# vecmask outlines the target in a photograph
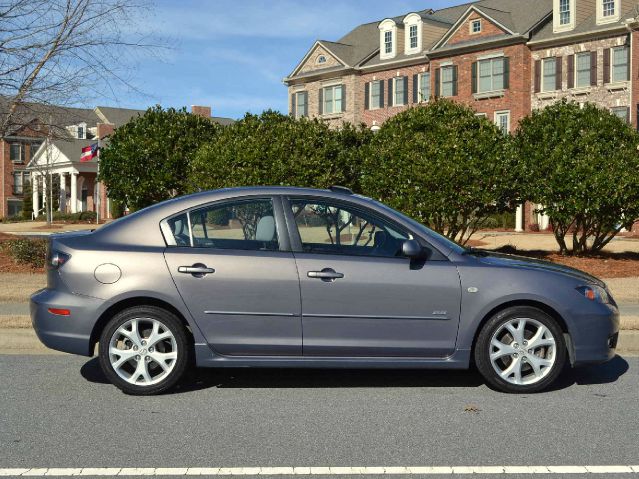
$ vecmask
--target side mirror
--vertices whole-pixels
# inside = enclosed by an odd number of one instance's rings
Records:
[[[402,254],[406,257],[413,259],[422,259],[425,255],[424,249],[418,241],[413,239],[414,240],[407,240],[403,242],[402,247]]]

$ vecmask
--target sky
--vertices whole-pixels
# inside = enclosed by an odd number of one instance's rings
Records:
[[[140,27],[162,37],[168,47],[155,54],[136,59],[136,67],[131,74],[132,81],[141,91],[128,90],[121,92],[115,105],[112,100],[101,102],[113,106],[144,109],[157,103],[165,107],[180,107],[194,105],[212,106],[214,116],[241,118],[246,112],[259,113],[267,108],[287,112],[287,89],[281,80],[291,72],[317,39],[337,40],[358,25],[428,8],[437,9],[465,2],[449,0],[152,0],[153,9],[145,14]]]

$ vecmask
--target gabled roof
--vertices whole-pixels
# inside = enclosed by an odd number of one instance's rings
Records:
[[[102,123],[109,123],[115,125],[116,128],[128,123],[132,119],[145,113],[145,110],[130,109],[110,107],[99,106],[94,109],[96,113],[100,118]]]

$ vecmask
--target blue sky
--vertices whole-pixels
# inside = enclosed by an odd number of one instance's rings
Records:
[[[155,57],[140,58],[132,79],[146,95],[135,92],[121,92],[117,106],[143,108],[158,103],[166,107],[180,107],[195,104],[212,106],[214,115],[238,118],[248,111],[255,113],[270,108],[282,111],[287,111],[287,91],[281,80],[289,73],[317,39],[337,40],[357,25],[426,8],[436,9],[465,2],[446,0],[154,0],[155,10],[145,18],[143,28],[149,28],[169,39],[170,49]],[[102,103],[114,104],[105,99]]]

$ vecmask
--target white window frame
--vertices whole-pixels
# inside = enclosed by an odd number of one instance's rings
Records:
[[[574,77],[574,82],[575,88],[586,88],[591,86],[591,73],[592,65],[591,52],[583,52],[575,54]],[[579,71],[580,73],[579,64],[579,58],[587,58],[588,60],[587,78],[586,79],[585,84],[580,84],[579,79]]]
[[[11,142],[10,145],[9,150],[9,154],[10,160],[12,163],[21,164],[24,162],[25,154],[24,150],[25,146],[23,143],[17,142]],[[11,154],[14,147],[17,147],[18,151],[18,158],[16,159],[12,158]]]
[[[470,23],[470,34],[475,35],[481,33],[483,28],[483,23],[481,19],[473,19]],[[479,29],[475,30],[475,25],[479,25]]]
[[[369,110],[376,110],[382,108],[381,103],[381,98],[385,84],[384,80],[374,80],[370,82],[369,91]],[[374,102],[373,89],[374,85],[379,85],[379,92],[378,101],[376,105]]]
[[[487,120],[487,114],[485,113],[476,113],[475,116],[479,118],[486,118]]]
[[[428,103],[432,94],[431,72],[422,72],[418,74],[418,103]],[[428,77],[428,90],[429,94],[426,98],[422,93],[423,91],[423,81],[426,76]]]
[[[303,104],[306,106],[304,110],[308,111],[308,95],[305,95],[306,92],[302,90],[294,93],[295,97],[294,102],[295,100],[295,118],[298,119],[308,116],[301,113],[300,115],[300,108],[299,98],[303,98],[306,97],[306,102]]]
[[[554,33],[569,31],[575,28],[575,0],[554,0],[553,29]],[[562,16],[561,7],[563,1],[568,2],[568,10],[563,12],[569,15],[568,22],[562,24]]]
[[[620,0],[597,0],[597,4],[596,11],[597,11],[596,20],[597,25],[601,25],[618,22],[621,17],[621,9]],[[614,4],[613,5],[613,13],[605,16],[605,5],[610,3]]]
[[[390,19],[386,19],[379,24],[380,36],[380,59],[386,59],[395,58],[397,51],[397,26],[394,20]],[[390,52],[386,51],[387,38],[387,34],[391,35],[390,36],[390,43],[391,47]]]
[[[405,42],[404,49],[406,55],[418,53],[422,50],[422,20],[420,15],[413,13],[406,16],[403,21],[405,33]],[[416,45],[412,48],[411,41],[412,38],[416,38]],[[415,28],[416,35],[415,37],[411,37],[411,29]]]
[[[323,115],[337,115],[343,113],[342,108],[342,103],[343,99],[341,98],[342,92],[342,83],[338,84],[334,84],[322,87],[322,99],[323,103],[322,108]],[[336,91],[339,91],[339,109],[336,110],[335,106],[338,104],[335,95]],[[327,91],[331,90],[331,100],[329,104],[327,101]],[[331,105],[331,111],[327,111],[327,104]]]
[[[494,115],[494,120],[495,124],[499,127],[504,134],[509,134],[511,130],[511,110],[504,110],[502,111],[496,111]],[[506,132],[501,127],[501,120],[504,116],[507,120],[506,121]]]
[[[440,68],[440,91],[439,93],[442,98],[450,98],[454,96],[454,65],[447,65]],[[450,84],[452,89],[450,95],[444,93],[444,84]],[[446,72],[451,71],[451,81],[444,82],[444,74],[445,70]]]
[[[502,91],[505,89],[505,76],[506,74],[504,65],[505,65],[505,57],[495,57],[486,59],[478,60],[477,65],[477,92],[478,94]],[[482,90],[481,85],[481,66],[486,63],[490,63],[490,71],[491,85],[490,89]],[[501,62],[502,69],[501,76],[501,87],[495,85],[495,80],[496,76],[495,71],[495,62]]]
[[[610,62],[610,80],[612,84],[627,82],[628,80],[628,70],[630,67],[630,62],[627,60],[625,64],[626,68],[626,74],[623,79],[619,80],[615,78],[615,52],[621,50],[627,51],[629,47],[625,45],[615,47],[611,48],[610,57],[611,55]],[[628,58],[628,54],[627,52],[625,58]]]
[[[405,87],[404,79],[405,77],[402,76],[393,78],[392,99],[392,106],[395,107],[405,106],[408,104],[404,102],[404,97],[407,93],[403,90],[402,92],[401,103],[397,103],[397,91],[398,91],[397,87],[398,83],[401,83],[403,89]]]
[[[321,64],[325,64],[327,61],[327,59],[325,55],[322,54],[317,57],[316,64],[321,65]]]
[[[542,59],[541,70],[541,93],[547,93],[557,91],[556,84],[557,69],[556,68],[556,57],[549,57]],[[546,62],[554,62],[554,66],[555,72],[553,78],[553,82],[550,88],[546,88],[546,81],[545,68]]]

